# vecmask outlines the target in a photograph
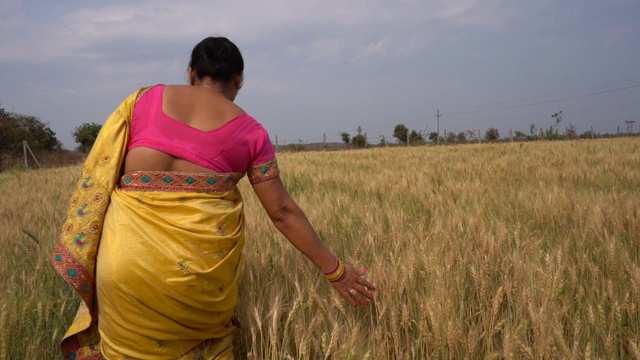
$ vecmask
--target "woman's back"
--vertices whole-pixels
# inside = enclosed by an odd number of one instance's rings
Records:
[[[125,173],[142,170],[153,171],[203,172],[245,172],[254,161],[259,151],[256,147],[265,147],[266,131],[253,119],[216,89],[200,86],[169,86],[159,85],[149,89],[139,100],[134,110],[132,121],[131,137],[125,162]]]

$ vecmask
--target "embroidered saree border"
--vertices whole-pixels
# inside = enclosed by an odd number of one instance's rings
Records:
[[[195,173],[164,171],[135,171],[122,176],[119,183],[121,190],[153,191],[198,192],[224,192],[233,190],[239,181],[245,175],[242,173]]]
[[[70,355],[65,355],[65,359],[76,360],[105,360],[105,359],[100,351],[98,342],[92,342],[85,346],[81,345],[77,337],[73,337],[66,339],[61,343],[61,347],[63,354],[68,354]],[[96,339],[100,339],[97,336]]]
[[[165,171],[136,171],[125,174],[120,178],[119,185],[122,190],[153,191],[202,192],[224,192],[233,190],[244,174],[235,172],[229,173],[196,173]],[[251,184],[255,184],[263,182],[279,176],[279,170],[277,160],[275,158],[251,167],[247,172],[248,177]]]
[[[249,180],[252,185],[266,181],[279,176],[280,170],[279,172],[278,164],[276,158],[271,159],[258,165],[251,166],[247,172]]]
[[[93,302],[95,293],[93,277],[81,263],[71,253],[62,243],[58,243],[53,256],[53,264],[58,273],[75,289],[76,289],[82,298],[86,303]]]
[[[101,130],[96,141],[83,166],[83,173],[77,184],[68,207],[66,219],[58,244],[52,255],[51,261],[55,269],[73,288],[83,299],[75,318],[64,336],[61,345],[61,350],[64,358],[72,360],[93,360],[102,358],[98,347],[99,335],[95,326],[95,262],[102,229],[102,224],[109,202],[109,195],[117,185],[120,170],[128,141],[129,122],[137,96],[144,90],[144,88],[130,94],[110,116]]]

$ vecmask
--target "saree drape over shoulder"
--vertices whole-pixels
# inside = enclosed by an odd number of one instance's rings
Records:
[[[130,124],[135,103],[142,93],[142,89],[128,97],[108,119],[84,165],[82,174],[71,199],[61,237],[51,259],[56,269],[83,298],[76,317],[64,337],[61,347],[65,359],[232,359],[232,319],[237,300],[238,284],[243,256],[244,234],[243,202],[236,185],[245,173],[241,172],[216,173],[135,172],[122,175],[121,170],[130,135]],[[266,179],[278,175],[276,158],[247,170],[250,176]]]

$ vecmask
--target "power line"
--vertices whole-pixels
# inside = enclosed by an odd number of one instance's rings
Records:
[[[505,121],[528,120],[544,120],[548,119],[548,115],[540,116],[531,117],[533,116],[521,117],[498,118],[484,119],[475,119],[463,117],[464,118],[456,117],[446,117],[450,120],[469,121],[481,120],[483,121],[487,120],[500,121]],[[637,102],[633,102],[622,104],[609,106],[583,110],[575,111],[565,111],[563,115],[574,115],[593,112],[606,110],[614,108],[627,106],[632,105],[636,105],[639,103]]]
[[[520,105],[491,109],[480,110],[474,111],[455,113],[453,114],[469,114],[490,112],[497,111],[508,110],[538,105],[550,103],[554,103],[564,101],[580,98],[598,95],[614,92],[627,90],[640,87],[640,84],[621,88],[619,88],[590,93],[577,96],[563,98],[532,103]]]
[[[578,95],[524,104],[488,109],[480,109],[472,111],[453,113],[454,117],[447,117],[447,119],[465,121],[481,121],[486,120],[480,118],[472,119],[455,117],[455,115],[476,114],[488,113],[498,111],[516,109],[534,106],[544,104],[554,103],[581,98],[634,89],[640,87],[640,83],[636,85],[621,87]],[[613,85],[627,83],[640,80],[639,78],[596,86],[583,89],[557,93],[549,95],[520,100],[505,101],[496,103],[471,106],[466,108],[480,107],[494,105],[512,103],[527,100],[541,99],[564,94],[577,93]],[[571,112],[565,112],[565,115],[573,115],[598,111],[619,107],[639,104],[636,102],[632,102],[623,104]],[[493,118],[494,121],[535,120],[549,119],[546,115],[537,117],[513,118],[514,117],[499,119]],[[305,139],[298,138],[296,139],[282,139],[284,143],[321,142],[320,139],[305,138]],[[407,121],[401,123],[408,124],[408,125],[422,123],[429,120],[422,117]],[[371,130],[385,129],[389,130],[388,125],[381,124],[373,126],[366,126],[371,133]],[[341,139],[334,137],[336,135],[329,135],[327,140],[332,141],[341,142]]]
[[[464,106],[458,109],[468,109],[470,108],[481,107],[499,105],[511,103],[515,103],[525,101],[529,101],[533,100],[542,99],[555,96],[582,92],[599,88],[609,86],[622,84],[626,83],[633,82],[640,80],[640,78],[635,78],[628,80],[622,81],[609,83],[576,90],[567,91],[555,93],[552,94],[520,99],[502,101],[494,103],[481,104],[477,105]]]
[[[640,87],[640,84],[631,86],[601,91],[569,97],[520,105],[491,109],[454,113],[453,115],[477,114],[482,113],[528,107],[542,104],[560,102],[585,97],[626,90]],[[622,104],[594,109],[583,110],[574,112],[567,112],[571,115],[596,111],[637,104],[636,102]],[[589,88],[560,93],[556,93],[555,95],[560,94],[580,92],[587,90],[615,84],[620,84],[640,80],[640,78],[636,78],[630,80],[591,87]],[[492,119],[497,121],[506,120],[539,120],[546,119],[548,116],[540,116],[538,117],[500,119]],[[455,120],[469,121],[472,120],[483,120],[481,119],[472,119],[446,116],[448,119]],[[409,121],[405,121],[404,124],[415,124],[424,122],[425,118]],[[380,129],[386,126],[383,125],[379,125],[369,129]],[[530,99],[534,99],[548,97],[554,95],[548,95]],[[521,101],[520,99],[515,101],[506,101],[501,103]],[[478,105],[479,106],[485,106],[490,104]]]

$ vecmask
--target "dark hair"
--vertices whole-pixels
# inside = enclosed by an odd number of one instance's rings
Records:
[[[230,81],[237,75],[243,72],[244,68],[244,62],[239,49],[235,44],[225,37],[207,37],[194,47],[189,65],[195,72],[198,79],[209,77],[214,80],[226,83]]]

